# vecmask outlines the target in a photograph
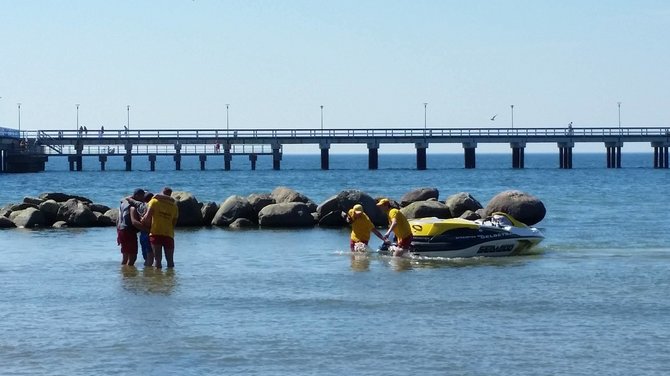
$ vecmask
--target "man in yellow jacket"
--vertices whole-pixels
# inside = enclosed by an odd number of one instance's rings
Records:
[[[384,238],[387,239],[391,232],[393,232],[397,239],[397,245],[399,248],[394,252],[394,256],[401,256],[410,250],[413,237],[409,223],[404,214],[399,210],[390,206],[390,201],[385,198],[378,200],[377,205],[383,212],[387,214],[389,222],[389,228],[385,234]]]
[[[171,197],[172,189],[168,187],[164,187],[160,195],[156,195],[148,202],[148,209],[142,220],[146,227],[150,227],[150,241],[154,256],[155,261],[154,266],[158,268],[162,268],[162,255],[164,250],[168,269],[174,267],[174,229],[176,225],[179,213],[175,200]]]
[[[347,222],[351,224],[352,228],[350,239],[350,248],[352,252],[354,252],[356,243],[362,243],[366,245],[368,244],[370,237],[370,233],[372,232],[383,241],[385,240],[380,232],[376,228],[364,211],[362,205],[356,204],[347,212],[347,216],[346,218]]]

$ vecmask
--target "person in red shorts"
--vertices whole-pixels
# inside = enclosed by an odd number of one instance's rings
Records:
[[[117,244],[121,246],[122,260],[122,265],[133,266],[137,258],[138,246],[137,233],[142,226],[140,220],[135,204],[143,199],[145,191],[141,189],[136,189],[131,197],[124,198],[121,202],[119,209],[119,216],[117,222]]]
[[[148,210],[141,220],[144,225],[150,228],[150,241],[154,255],[154,265],[157,269],[162,267],[162,256],[164,251],[168,269],[174,267],[174,229],[176,225],[179,213],[175,200],[171,197],[172,189],[166,186],[159,195],[155,195],[148,203]]]
[[[384,239],[388,239],[389,235],[393,232],[397,240],[398,249],[394,251],[393,255],[397,257],[402,256],[410,250],[412,246],[411,244],[413,237],[409,223],[404,214],[399,209],[391,207],[390,201],[386,198],[383,198],[378,201],[377,206],[387,215],[389,223],[389,228],[384,235]]]

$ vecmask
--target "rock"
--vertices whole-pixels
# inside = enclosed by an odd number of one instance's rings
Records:
[[[252,228],[257,226],[255,223],[250,220],[246,218],[238,218],[229,225],[229,227],[233,229],[248,228]]]
[[[110,218],[111,221],[116,225],[117,221],[118,223],[119,214],[119,210],[118,208],[114,208],[109,210],[103,214],[104,216]]]
[[[288,202],[284,203],[272,204],[265,207],[259,212],[259,224],[263,227],[306,227],[314,225],[314,219],[311,213],[310,207],[307,204],[299,202]]]
[[[469,210],[464,211],[459,217],[460,218],[470,220],[474,220],[481,219],[480,215],[477,212]]]
[[[419,188],[406,193],[401,197],[400,204],[403,208],[413,202],[422,201],[426,201],[432,198],[438,200],[439,196],[439,192],[437,188]]]
[[[8,218],[3,216],[0,216],[0,229],[5,228],[13,228],[17,226]]]
[[[38,205],[30,203],[24,203],[26,202],[18,204],[13,205],[8,209],[11,211],[21,211],[28,208],[33,208],[37,209],[39,208]]]
[[[324,216],[317,215],[318,224],[322,227],[342,227],[347,224],[344,215],[347,214],[342,211],[336,210],[330,212]]]
[[[465,212],[469,210],[473,212],[483,207],[478,200],[468,193],[464,192],[460,192],[452,195],[447,198],[445,202],[451,213],[453,217],[459,217]]]
[[[18,227],[30,228],[37,227],[42,227],[45,225],[45,221],[44,214],[40,211],[34,207],[30,207],[23,210],[17,211],[12,212],[9,219]]]
[[[256,214],[260,212],[265,206],[276,203],[272,197],[270,193],[252,193],[246,198],[252,206]]]
[[[93,204],[89,205],[89,207],[93,212],[97,212],[103,214],[110,210],[110,207],[107,206],[102,204]]]
[[[39,206],[44,200],[38,198],[30,197],[24,197],[23,202],[24,203],[31,204]]]
[[[336,196],[332,196],[317,206],[316,213],[317,221],[320,226],[333,227],[341,227],[347,224],[344,218],[341,213],[345,211],[345,209],[341,208],[338,199],[338,195],[334,195]]]
[[[217,226],[227,226],[239,218],[245,218],[255,222],[257,215],[252,206],[246,198],[238,195],[234,195],[229,197],[222,203],[212,221],[211,224]]]
[[[58,212],[60,208],[60,204],[53,200],[46,200],[39,205],[39,210],[43,213],[45,217],[46,225],[48,226],[52,224],[57,221],[58,217]]]
[[[68,200],[60,206],[57,218],[66,222],[67,222],[68,226],[75,227],[87,227],[94,226],[97,222],[97,218],[86,204],[86,203],[73,198]]]
[[[2,208],[0,208],[0,217],[4,217],[8,218],[11,212],[11,205],[10,205]]]
[[[300,202],[308,204],[312,201],[304,195],[290,188],[281,186],[276,188],[272,191],[271,196],[275,203]]]
[[[203,220],[201,206],[202,206],[192,194],[188,192],[173,192],[171,196],[175,199],[177,206],[179,210],[179,214],[177,222],[177,226],[183,227],[194,226],[199,226],[203,225]]]
[[[97,219],[96,226],[103,227],[107,227],[116,226],[116,221],[102,213],[95,211],[94,210],[94,215],[96,215]]]
[[[488,216],[495,212],[503,212],[508,214],[523,223],[530,226],[534,225],[542,220],[546,214],[546,209],[543,203],[536,197],[520,191],[514,190],[502,192],[495,196],[491,200],[485,208],[486,216]]]
[[[376,206],[377,200],[373,198],[365,192],[358,190],[342,190],[337,196],[339,210],[346,212],[356,204],[361,204],[363,207],[365,212],[368,216],[375,226],[388,226],[388,221],[387,216]]]
[[[410,203],[408,206],[404,207],[400,210],[408,219],[430,217],[445,218],[451,218],[451,213],[445,204],[437,201],[429,200],[431,201],[419,201]]]
[[[207,202],[202,206],[201,211],[203,219],[203,223],[207,225],[211,224],[218,210],[218,205],[214,202]]]
[[[85,203],[90,204],[93,202],[89,199],[81,196],[71,195],[63,193],[53,192],[55,193],[43,193],[39,195],[39,199],[46,201],[51,199],[57,202],[65,202],[71,199],[75,199],[79,201]]]
[[[67,228],[68,226],[66,222],[64,221],[57,221],[51,226],[54,228]]]
[[[481,219],[486,218],[486,209],[482,208],[475,211],[475,212]]]

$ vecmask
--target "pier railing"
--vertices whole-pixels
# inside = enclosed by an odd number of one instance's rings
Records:
[[[166,139],[199,139],[272,138],[342,138],[399,137],[544,137],[570,136],[574,137],[643,136],[670,136],[670,127],[593,127],[579,128],[422,128],[391,128],[369,129],[352,128],[346,129],[145,129],[93,131],[55,130],[21,131],[21,136],[27,138],[49,138],[53,140],[66,139],[102,139],[106,140],[117,139],[131,140]]]
[[[148,155],[152,154],[161,155],[172,155],[176,153],[173,145],[165,144],[132,144],[131,153],[135,155]],[[114,146],[104,145],[87,145],[82,148],[81,155],[108,155],[123,154],[127,152],[123,145]],[[185,155],[208,154],[224,154],[222,149],[217,149],[214,144],[186,144],[181,146],[180,154]],[[266,145],[235,144],[230,147],[231,154],[250,154],[267,155],[272,154],[272,150],[270,146]],[[44,154],[51,155],[69,155],[78,154],[74,145],[65,145],[59,148],[44,148]]]

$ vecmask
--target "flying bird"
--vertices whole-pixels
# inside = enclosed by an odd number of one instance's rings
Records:
[[[494,121],[497,115],[498,114],[495,115],[489,120]]]

